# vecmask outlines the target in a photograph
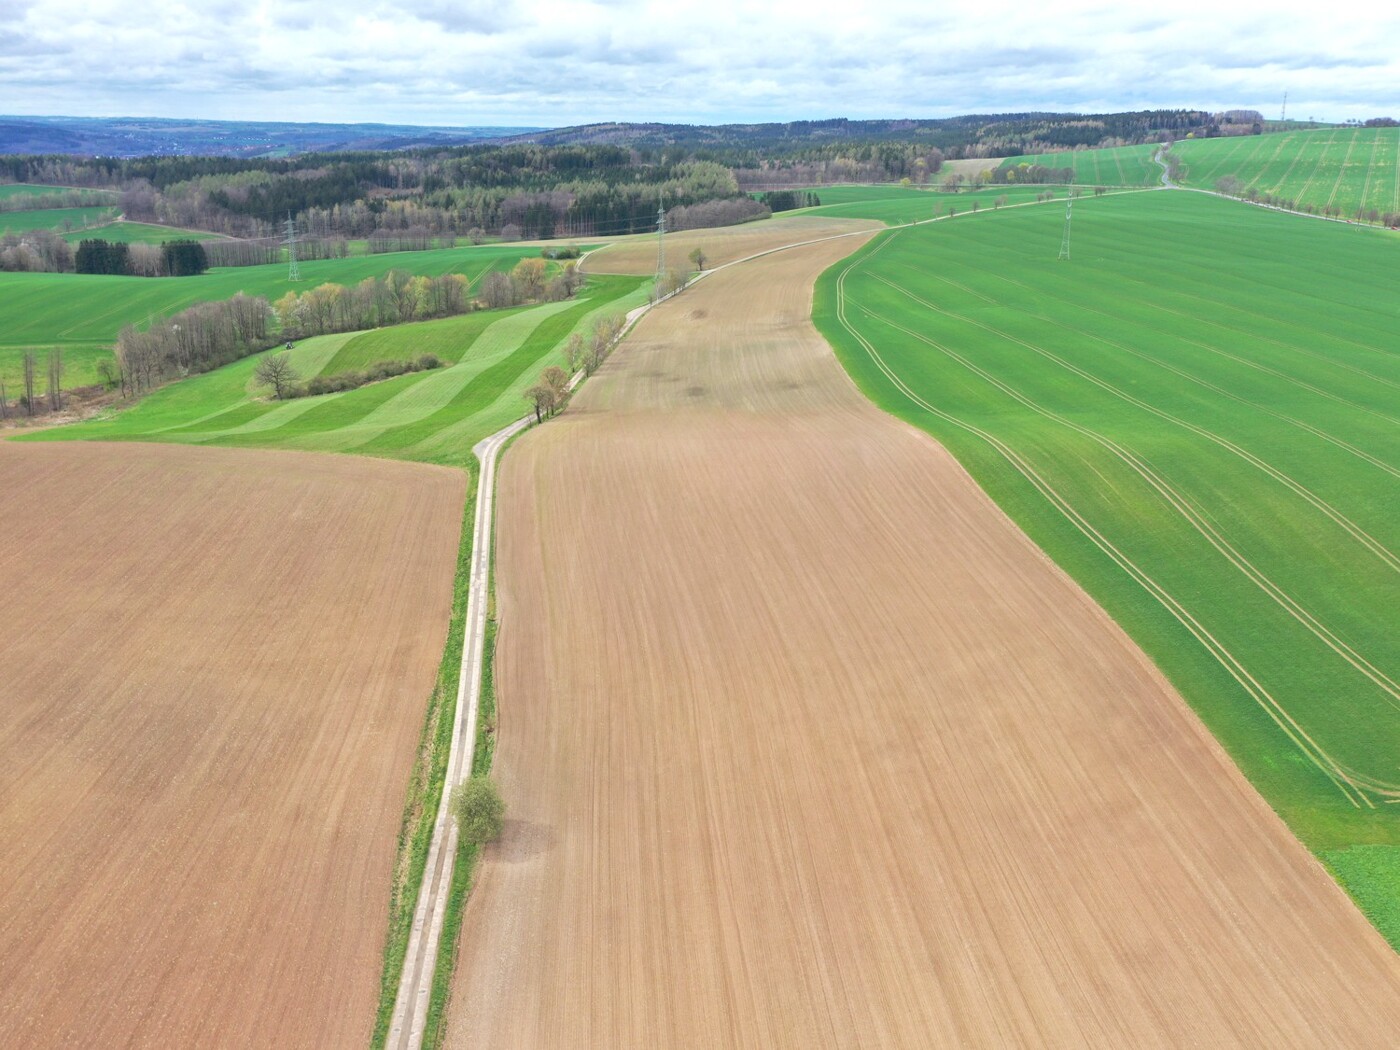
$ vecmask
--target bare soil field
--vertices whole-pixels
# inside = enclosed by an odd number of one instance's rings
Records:
[[[717,274],[650,314],[560,419],[525,435],[503,460],[499,492],[499,778],[510,809],[503,841],[487,849],[465,918],[447,1042],[454,1048],[968,1047],[1374,1047],[1391,1044],[1400,1021],[1400,960],[1238,772],[1192,712],[1115,624],[1017,530],[936,442],[863,402],[808,320],[812,279],[860,242],[852,238],[785,252]]]
[[[665,248],[668,265],[688,265],[688,254],[698,246],[704,248],[708,269],[770,249],[802,241],[862,230],[882,228],[882,224],[873,221],[792,216],[769,219],[735,226],[682,231],[667,235]],[[584,264],[587,272],[605,274],[655,274],[657,261],[657,237],[653,234],[627,238],[590,254]],[[844,252],[853,250],[856,242],[853,237]]]
[[[345,1047],[367,1045],[375,1011],[389,895],[405,791],[446,631],[465,486],[461,471],[351,457],[145,445],[0,443],[0,670],[0,1045],[8,1047]]]

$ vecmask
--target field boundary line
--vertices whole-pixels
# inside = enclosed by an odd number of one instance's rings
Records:
[[[1042,406],[1031,398],[938,342],[886,318],[867,307],[857,304],[857,308],[883,323],[942,352],[1028,408],[1073,430],[1101,445],[1128,466],[1161,495],[1174,510],[1247,578],[1310,632],[1391,697],[1390,704],[1400,710],[1400,685],[1351,646],[1251,561],[1211,524],[1207,516],[1136,453],[1112,439]]]

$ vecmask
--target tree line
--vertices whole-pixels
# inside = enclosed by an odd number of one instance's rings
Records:
[[[85,239],[80,242],[73,258],[73,271],[80,274],[139,276],[196,276],[209,270],[209,261],[202,242],[187,239],[165,242],[157,246],[108,241],[104,239]]]

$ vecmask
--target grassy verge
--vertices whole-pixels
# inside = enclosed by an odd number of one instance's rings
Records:
[[[459,954],[459,941],[462,919],[473,879],[479,848],[474,844],[461,841],[446,911],[425,1026],[423,1047],[435,1050],[441,1046],[446,1030],[445,1022],[446,1010],[450,1000],[451,984]],[[498,626],[496,610],[495,573],[488,574],[488,606],[477,729],[471,768],[472,776],[491,772],[496,746],[497,705],[494,678],[494,658]],[[505,443],[498,455],[502,458],[519,434]],[[495,566],[495,537],[493,520],[491,565]]]
[[[451,744],[458,681],[462,656],[467,601],[470,585],[473,532],[476,507],[477,467],[468,465],[468,489],[464,510],[447,640],[425,720],[424,727],[407,794],[389,908],[389,927],[384,950],[380,998],[371,1045],[377,1049],[385,1045],[423,876]]]

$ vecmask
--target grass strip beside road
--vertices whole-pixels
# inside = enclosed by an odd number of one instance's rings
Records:
[[[403,967],[416,904],[422,888],[424,871],[451,744],[458,680],[462,657],[467,600],[470,587],[473,529],[476,511],[478,471],[474,463],[467,467],[468,478],[447,640],[426,715],[419,751],[410,779],[389,906],[389,926],[384,951],[380,997],[371,1044],[377,1050],[385,1045]]]

